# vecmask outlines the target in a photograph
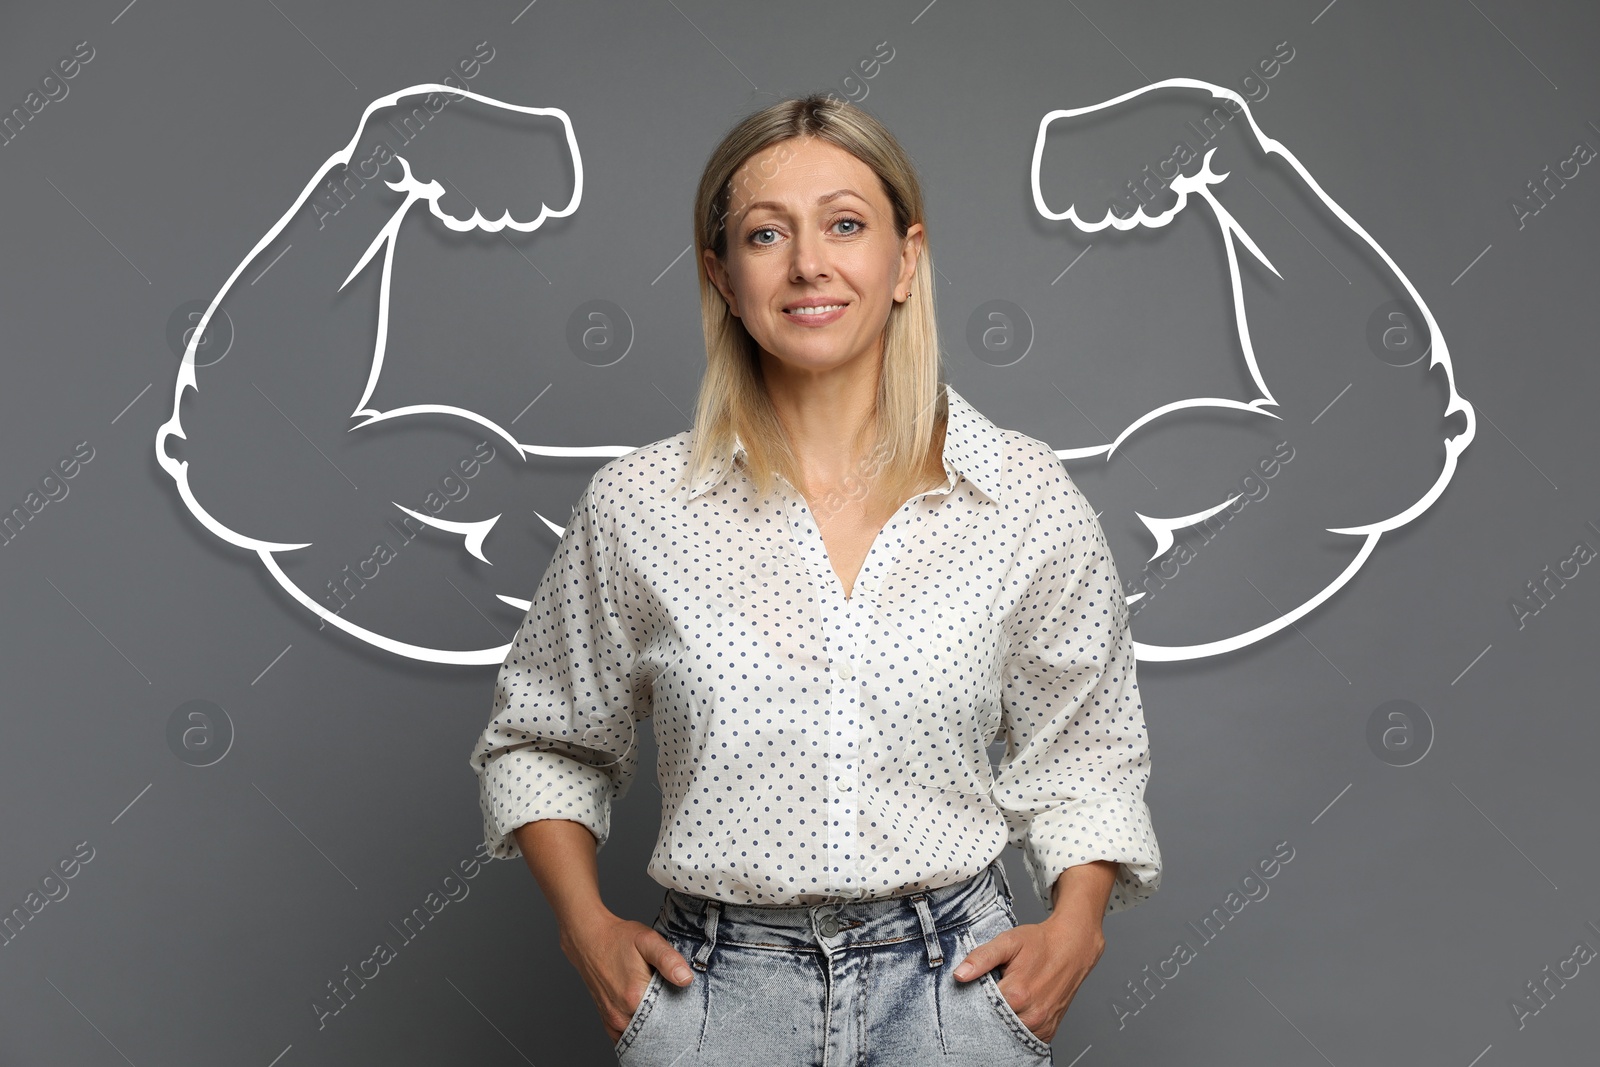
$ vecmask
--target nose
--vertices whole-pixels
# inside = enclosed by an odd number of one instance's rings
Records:
[[[814,278],[827,276],[827,266],[826,247],[821,235],[816,234],[808,228],[801,228],[799,233],[791,241],[792,257],[791,272],[793,281],[801,282]]]

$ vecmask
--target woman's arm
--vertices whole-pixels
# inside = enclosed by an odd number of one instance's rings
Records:
[[[994,800],[1007,817],[1011,842],[1022,848],[1037,900],[1053,910],[1059,884],[1070,869],[1069,888],[1086,878],[1095,890],[1106,873],[1115,878],[1103,903],[1106,913],[1137,905],[1157,891],[1161,870],[1160,854],[1144,793],[1150,770],[1150,757],[1127,605],[1105,535],[1087,500],[1047,447],[1041,444],[1033,489],[1039,500],[1023,534],[1027,548],[1008,579],[1023,589],[1003,619],[1002,723],[1007,746],[995,778]]]
[[[598,920],[614,917],[601,900],[598,882],[596,837],[581,823],[567,819],[549,818],[526,823],[513,831],[523,857],[555,915],[565,945],[569,932],[591,926]]]
[[[582,822],[549,817],[524,824],[511,831],[527,864],[559,922],[561,948],[584,981],[599,1010],[608,1038],[616,1043],[639,1005],[654,969],[680,987],[693,980],[687,962],[654,927],[617,916],[606,907],[600,897],[597,867],[597,839]]]
[[[1119,863],[1111,861],[1093,861],[1067,868],[1057,879],[1052,889],[1052,909],[1046,921],[1055,920],[1066,912],[1074,922],[1090,921],[1097,927],[1106,911],[1112,889],[1119,875]]]
[[[1052,887],[1052,913],[1041,923],[1019,925],[977,946],[964,957],[953,974],[959,981],[969,981],[1000,965],[1005,969],[997,987],[1023,1023],[1039,1038],[1051,1042],[1077,991],[1107,947],[1101,924],[1120,864],[1109,861],[1094,861],[1066,868]]]
[[[1094,512],[1048,447],[1040,444],[1036,507],[1023,534],[1028,547],[1015,579],[1024,589],[1005,617],[1002,707],[1006,752],[996,775],[994,799],[1006,816],[1012,842],[1021,846],[1036,895],[1051,911],[1045,922],[1019,925],[974,948],[954,972],[964,982],[1002,965],[999,990],[1028,1028],[1049,1042],[1082,982],[1104,953],[1103,915],[1146,899],[1158,888],[1162,861],[1143,794],[1149,773],[1149,755],[1127,609],[1111,554]]]

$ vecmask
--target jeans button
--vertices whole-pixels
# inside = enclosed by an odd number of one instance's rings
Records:
[[[819,921],[819,929],[823,936],[828,937],[833,937],[839,932],[840,926],[837,917],[830,913],[821,917]]]

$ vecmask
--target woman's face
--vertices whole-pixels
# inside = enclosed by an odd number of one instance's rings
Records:
[[[797,372],[826,373],[858,360],[881,360],[883,332],[893,303],[904,299],[915,270],[924,227],[914,223],[903,240],[895,232],[892,208],[876,174],[863,162],[832,143],[816,138],[799,138],[773,145],[748,159],[734,175],[727,217],[727,259],[721,262],[710,249],[704,253],[708,275],[765,354]],[[844,307],[819,314],[796,311],[797,304],[820,302]]]

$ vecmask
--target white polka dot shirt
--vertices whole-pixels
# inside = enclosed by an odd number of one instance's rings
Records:
[[[1093,510],[1047,444],[992,423],[947,386],[946,483],[907,500],[876,536],[847,598],[805,497],[781,478],[761,497],[741,466],[741,443],[695,485],[681,486],[691,445],[689,430],[630,452],[601,466],[581,496],[496,679],[492,719],[472,750],[487,843],[496,858],[521,855],[511,830],[537,819],[579,821],[605,846],[614,802],[625,796],[637,772],[638,724],[652,719],[663,813],[647,873],[663,886],[732,903],[789,906],[885,897],[954,883],[980,872],[1009,842],[1021,848],[1034,891],[1047,910],[1056,876],[1070,866],[1102,859],[1121,863],[1106,912],[1138,905],[1158,889],[1162,862],[1143,793],[1151,764],[1126,607],[1112,557]],[[1003,741],[996,765],[986,749]]]

